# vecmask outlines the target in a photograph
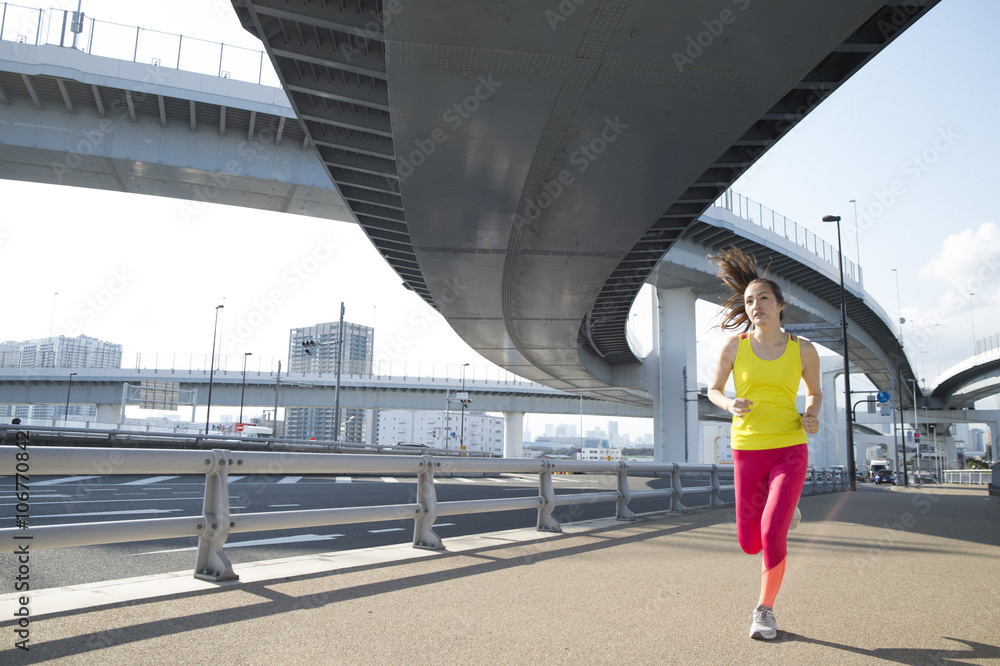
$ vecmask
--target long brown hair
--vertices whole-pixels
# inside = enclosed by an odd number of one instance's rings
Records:
[[[744,332],[750,329],[751,323],[745,309],[744,298],[745,291],[752,283],[763,282],[771,288],[779,304],[786,303],[781,290],[774,281],[764,277],[766,270],[761,271],[755,257],[734,246],[706,258],[720,269],[718,275],[733,293],[722,305],[724,315],[719,327],[724,330],[736,330]],[[778,319],[783,321],[783,309]]]

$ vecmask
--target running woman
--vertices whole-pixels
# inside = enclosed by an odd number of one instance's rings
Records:
[[[731,442],[735,472],[737,531],[739,544],[748,555],[763,552],[760,598],[752,614],[751,639],[774,639],[778,633],[773,607],[786,567],[788,530],[798,515],[797,505],[804,484],[808,462],[807,435],[819,432],[818,416],[822,399],[818,353],[811,343],[784,332],[781,327],[785,302],[781,289],[774,281],[761,276],[756,259],[735,247],[708,258],[719,268],[719,276],[733,293],[723,305],[723,320],[719,328],[741,332],[725,341],[708,388],[708,397],[715,405],[732,413]],[[800,416],[795,403],[801,379],[806,385],[805,412]],[[734,380],[735,398],[726,397],[724,389],[731,374]]]

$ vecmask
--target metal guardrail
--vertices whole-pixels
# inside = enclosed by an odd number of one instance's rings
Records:
[[[992,496],[1000,496],[1000,461],[992,466],[992,480],[989,486],[989,494]]]
[[[249,82],[279,88],[280,82],[264,51],[96,19],[86,15],[78,17],[75,11],[57,8],[41,9],[3,2],[0,11],[0,39],[32,45],[53,45],[78,50],[92,55]]]
[[[734,485],[722,485],[719,465],[638,462],[525,459],[450,458],[430,455],[415,456],[238,451],[215,449],[208,451],[53,447],[33,447],[30,431],[17,431],[14,444],[0,447],[0,473],[11,474],[16,498],[14,527],[0,529],[0,551],[13,552],[173,538],[198,537],[194,576],[214,582],[239,578],[222,549],[229,534],[407,519],[414,520],[413,547],[440,551],[445,545],[432,528],[438,517],[537,508],[537,530],[549,532],[562,531],[552,512],[560,506],[613,501],[618,520],[636,519],[628,504],[635,498],[670,498],[670,511],[686,511],[682,500],[686,495],[709,494],[711,506],[722,506],[721,492],[734,490]],[[122,474],[154,475],[173,474],[204,474],[206,479],[202,515],[153,519],[30,526],[32,475],[95,474],[103,475]],[[235,514],[230,513],[228,478],[233,469],[243,475],[308,474],[378,474],[415,475],[418,486],[411,502],[400,504]],[[538,496],[438,502],[434,478],[442,474],[538,473]],[[616,475],[617,490],[555,494],[552,476],[557,472]],[[845,488],[846,479],[831,470],[812,470],[811,494]],[[635,491],[629,488],[629,475],[670,475],[671,488]],[[699,473],[707,485],[683,486],[683,473]]]
[[[962,470],[944,470],[944,483],[979,485],[986,485],[990,483],[994,473],[990,470],[980,470],[964,469]]]
[[[817,235],[781,214],[728,188],[716,201],[714,205],[728,210],[737,216],[785,238],[813,253],[835,267],[838,267],[838,248],[821,239]],[[851,280],[863,286],[863,269],[845,256],[843,262],[845,280]]]
[[[265,437],[242,437],[230,434],[175,433],[113,428],[103,429],[99,428],[0,424],[0,444],[15,444],[18,432],[30,431],[34,446],[52,446],[67,445],[89,447],[125,447],[211,450],[215,448],[238,448],[242,450],[285,452],[396,454],[413,455],[429,453],[436,456],[493,457],[490,452],[452,449],[442,449],[419,446],[374,445],[352,442],[319,441],[304,439]]]

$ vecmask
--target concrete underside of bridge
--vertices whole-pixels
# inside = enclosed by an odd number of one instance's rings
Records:
[[[372,0],[318,5],[300,0],[232,0],[243,24],[263,40],[291,101],[327,169],[366,232],[407,285],[428,301],[477,352],[516,374],[553,387],[586,395],[647,404],[655,388],[645,383],[625,333],[629,308],[643,283],[664,254],[722,191],[810,110],[935,3],[846,0],[839,3],[605,0],[591,3],[479,2],[389,3]]]

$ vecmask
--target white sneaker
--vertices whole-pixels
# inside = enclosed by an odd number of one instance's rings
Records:
[[[753,612],[752,617],[753,622],[750,631],[750,636],[752,639],[765,640],[771,640],[776,638],[777,632],[776,620],[771,608],[760,603]]]
[[[789,530],[793,530],[797,528],[801,521],[801,513],[798,506],[796,506],[790,525]]]

